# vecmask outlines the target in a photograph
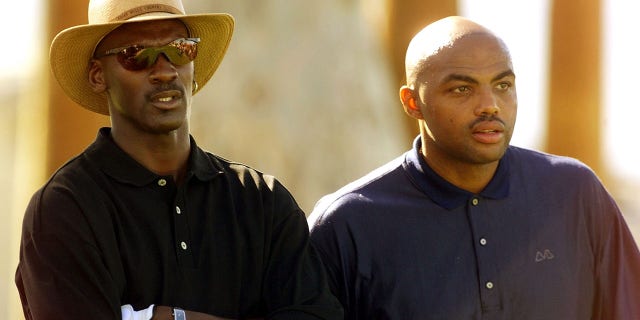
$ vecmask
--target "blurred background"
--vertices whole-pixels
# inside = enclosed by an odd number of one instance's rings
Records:
[[[230,12],[236,19],[236,30],[225,60],[207,86],[194,99],[191,128],[200,147],[227,158],[242,162],[281,179],[308,214],[320,197],[405,152],[418,132],[416,122],[405,116],[396,94],[403,81],[404,52],[412,36],[426,24],[448,15],[463,15],[480,22],[502,36],[511,50],[516,73],[519,99],[518,124],[511,144],[579,158],[596,171],[621,207],[636,238],[640,241],[640,152],[638,148],[640,109],[636,86],[640,65],[635,48],[640,23],[636,17],[640,3],[609,0],[550,1],[444,0],[207,1],[183,0],[188,12]],[[4,43],[19,42],[0,50],[0,168],[0,203],[5,203],[0,231],[0,293],[0,319],[23,319],[13,278],[17,262],[22,215],[30,197],[58,167],[93,141],[100,126],[109,126],[109,118],[89,112],[69,101],[51,77],[47,61],[50,41],[63,28],[86,23],[87,0],[22,0],[6,3],[0,27]]]

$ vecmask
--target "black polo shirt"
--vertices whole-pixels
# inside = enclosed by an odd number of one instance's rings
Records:
[[[146,308],[151,304],[174,306],[228,318],[311,319],[335,319],[341,317],[341,308],[328,289],[322,265],[308,243],[308,229],[305,216],[287,190],[274,178],[242,165],[219,158],[198,148],[192,138],[188,171],[184,183],[178,187],[169,176],[159,176],[142,167],[114,144],[108,128],[102,128],[94,143],[80,155],[66,164],[33,196],[24,218],[20,258],[16,279],[27,317],[38,319],[120,319],[120,305],[131,304],[136,309]]]
[[[459,189],[439,176],[428,166],[419,152],[420,138],[408,153],[319,201],[310,217],[311,238],[327,267],[331,286],[344,306],[347,319],[558,319],[640,319],[640,254],[617,206],[592,171],[578,161],[514,147],[509,147],[492,180],[482,192],[475,194]]]

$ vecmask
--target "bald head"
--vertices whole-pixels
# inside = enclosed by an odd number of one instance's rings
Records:
[[[420,73],[429,63],[432,58],[437,56],[444,51],[455,46],[458,41],[472,35],[483,35],[488,36],[499,42],[503,48],[504,52],[508,54],[508,50],[502,41],[490,30],[477,23],[465,18],[457,16],[451,16],[437,21],[427,26],[414,36],[409,45],[406,53],[405,64],[406,77],[408,86],[412,86]]]

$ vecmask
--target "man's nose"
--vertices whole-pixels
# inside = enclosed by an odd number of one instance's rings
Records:
[[[164,54],[160,53],[155,61],[150,68],[153,69],[149,77],[151,82],[153,83],[170,82],[176,79],[178,76],[177,70],[175,66]]]
[[[475,111],[476,116],[487,115],[495,115],[500,112],[500,108],[498,105],[496,96],[492,89],[493,88],[483,88],[480,92],[480,96]]]

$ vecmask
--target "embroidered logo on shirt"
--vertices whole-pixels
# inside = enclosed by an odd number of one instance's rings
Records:
[[[549,249],[546,249],[542,251],[537,251],[535,259],[536,262],[541,262],[541,261],[554,259],[555,256],[554,255]]]

